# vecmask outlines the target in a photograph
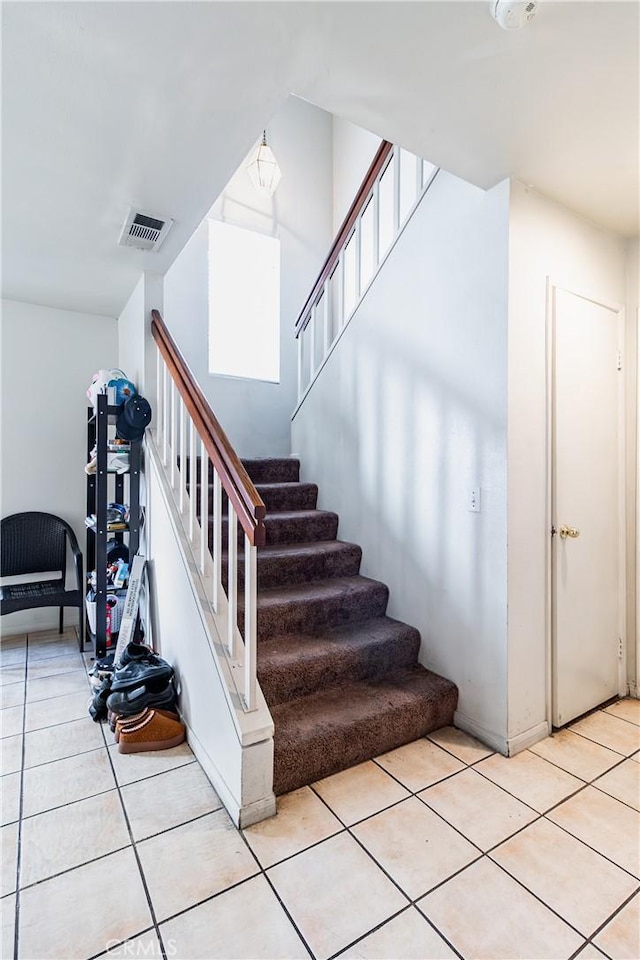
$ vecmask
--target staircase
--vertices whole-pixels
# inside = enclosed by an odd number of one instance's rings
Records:
[[[299,481],[299,461],[293,458],[244,460],[243,464],[266,505],[266,545],[258,550],[258,678],[275,723],[274,758],[274,791],[278,796],[409,742],[451,722],[458,699],[455,684],[423,668],[417,660],[421,637],[416,629],[385,616],[389,590],[384,584],[360,575],[361,547],[337,540],[338,515],[317,509],[317,485]],[[209,519],[209,543],[213,543],[213,521]],[[225,519],[222,544],[228,542]],[[239,624],[243,628],[243,613],[240,605]],[[242,584],[243,572],[240,564],[239,579]]]

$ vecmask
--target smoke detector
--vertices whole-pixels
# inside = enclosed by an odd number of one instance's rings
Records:
[[[501,28],[508,30],[516,30],[525,26],[536,16],[538,5],[537,0],[490,0],[490,8],[491,14]]]
[[[118,243],[123,246],[129,246],[146,251],[157,251],[163,242],[167,234],[173,225],[174,221],[168,218],[162,218],[137,211],[131,208],[124,224]]]

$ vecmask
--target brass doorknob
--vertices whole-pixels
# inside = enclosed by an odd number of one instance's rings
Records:
[[[580,530],[576,528],[565,525],[560,527],[559,531],[561,539],[572,538],[574,539],[580,537]]]

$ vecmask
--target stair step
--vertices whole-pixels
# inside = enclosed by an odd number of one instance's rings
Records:
[[[262,590],[284,585],[330,579],[334,577],[347,577],[358,576],[362,552],[360,546],[340,541],[334,540],[305,543],[275,544],[259,548],[257,558],[258,590]],[[238,584],[244,584],[244,555],[241,551],[238,556]],[[223,583],[226,589],[227,565],[227,553],[223,550],[222,559]]]
[[[265,458],[243,459],[243,464],[254,484],[264,484],[290,482],[298,482],[300,465],[299,459],[291,457],[283,458]]]
[[[287,633],[314,632],[338,626],[345,623],[385,616],[389,590],[385,584],[360,576],[334,578],[329,580],[282,586],[260,591],[258,598],[257,631],[259,641]],[[239,622],[243,619],[239,610]]]
[[[412,669],[391,674],[381,680],[344,685],[274,706],[272,711],[275,727],[274,750],[274,792],[278,795],[286,793],[396,748],[452,723],[457,701],[457,689],[453,683],[416,665]]]
[[[408,669],[416,663],[420,645],[420,635],[416,629],[386,617],[377,618],[344,625],[320,634],[288,634],[270,639],[260,644],[258,654],[258,678],[265,697],[271,707],[295,698],[304,697],[329,687],[379,678],[390,672]]]
[[[265,516],[266,538],[266,544],[303,543],[314,541],[323,541],[336,540],[338,525],[338,515],[329,511],[313,510],[301,510],[299,511],[281,511]],[[227,542],[228,534],[228,520],[223,517],[222,528],[223,545]],[[213,520],[209,517],[209,544],[213,543]],[[238,523],[238,538],[241,543],[244,535]]]
[[[315,510],[317,503],[318,488],[316,484],[308,483],[284,482],[285,483],[257,484],[256,488],[263,501],[268,512],[311,510]],[[212,516],[213,508],[213,487],[210,483],[208,494],[208,511]],[[200,483],[198,481],[197,490],[198,518],[200,515]],[[223,492],[222,505],[223,513],[227,513],[227,497]],[[190,492],[190,483],[186,488]]]

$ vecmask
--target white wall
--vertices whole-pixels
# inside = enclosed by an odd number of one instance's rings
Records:
[[[458,720],[503,747],[507,732],[506,562],[507,558],[506,473],[508,182],[487,193],[441,171],[397,243],[293,420],[293,450],[301,456],[303,478],[319,482],[320,505],[340,513],[339,537],[364,546],[362,572],[385,582],[390,586],[389,614],[416,626],[422,634],[421,662],[456,682],[460,691]],[[482,513],[470,513],[467,505],[472,487],[482,487]]]
[[[164,278],[165,320],[236,450],[242,457],[290,454],[290,416],[297,397],[297,345],[293,335],[294,324],[331,244],[331,213],[332,127],[330,115],[297,98],[290,97],[269,125],[267,136],[282,169],[282,180],[273,198],[261,198],[252,187],[243,165],[212,209],[210,216],[245,228],[258,230],[281,239],[281,382],[277,384],[212,376],[208,371],[208,234],[206,220],[197,230]]]
[[[333,235],[336,235],[352,203],[380,145],[381,138],[358,126],[333,115]]]
[[[68,521],[76,532],[81,550],[85,549],[85,488],[87,388],[96,369],[118,366],[118,343],[116,320],[111,318],[4,300],[2,304],[2,381],[1,385],[2,417],[2,516],[33,510],[53,513]],[[7,634],[57,626],[57,609],[45,608],[2,617],[2,631]],[[67,623],[77,623],[76,613],[70,608],[66,613]]]
[[[509,738],[522,737],[544,724],[547,716],[546,695],[547,666],[545,648],[546,622],[547,476],[546,279],[615,303],[625,302],[624,242],[618,237],[582,219],[561,206],[514,182],[511,190],[509,254],[509,414],[508,437],[509,465],[508,502],[509,544],[508,548],[509,646]]]

